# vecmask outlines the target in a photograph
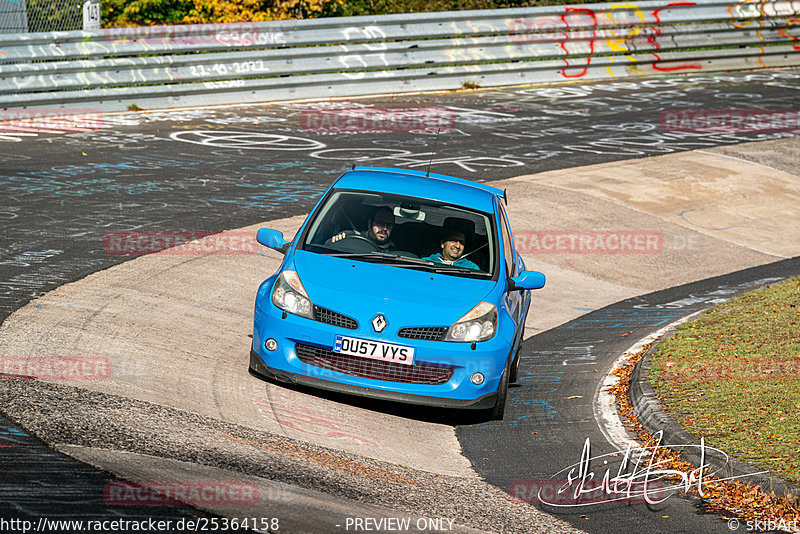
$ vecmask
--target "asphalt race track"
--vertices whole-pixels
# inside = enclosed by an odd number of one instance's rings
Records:
[[[1,380],[0,461],[3,471],[0,517],[29,519],[204,519],[234,517],[280,518],[282,531],[346,531],[348,517],[412,517],[428,530],[530,532],[581,530],[591,532],[729,532],[726,522],[697,503],[675,496],[655,508],[642,504],[553,509],[532,501],[525,491],[578,462],[587,437],[597,455],[614,448],[596,421],[598,388],[613,362],[636,341],[669,323],[748,289],[800,273],[798,142],[792,129],[734,133],[669,131],[666,113],[684,110],[797,110],[800,105],[800,70],[787,70],[457,93],[98,116],[78,122],[44,122],[0,130],[0,356],[5,362],[30,356],[67,357],[108,364],[109,373],[95,380]],[[275,269],[281,256],[261,248],[196,255],[125,253],[114,246],[113,236],[153,232],[197,236],[231,230],[238,240],[267,225],[291,234],[333,177],[353,163],[420,168],[491,182],[508,189],[517,246],[530,267],[546,272],[549,286],[535,294],[518,384],[512,388],[504,421],[488,422],[456,414],[360,400],[260,382],[246,374],[255,285]],[[195,502],[194,506],[114,502],[107,493],[119,480],[228,482],[258,491],[259,499],[240,504]],[[656,250],[630,252],[545,250],[534,240],[545,232],[598,234],[609,230],[659,238]],[[387,118],[404,110],[437,124],[426,132],[396,123],[382,131],[364,131],[364,115],[377,109]],[[319,113],[360,118],[336,130]],[[437,528],[432,518],[454,518],[453,528]],[[275,530],[269,520],[256,530]]]
[[[654,505],[646,504],[642,498],[635,504],[603,504],[557,508],[539,503],[536,495],[529,493],[531,487],[561,487],[567,485],[564,471],[559,478],[556,473],[579,463],[585,440],[590,439],[593,457],[601,457],[615,449],[599,429],[592,410],[604,375],[594,369],[607,369],[632,345],[632,341],[644,337],[658,329],[718,301],[787,276],[800,274],[800,259],[795,258],[629,299],[585,315],[575,320],[529,339],[522,362],[523,371],[518,386],[511,390],[508,410],[503,421],[459,427],[458,434],[466,454],[486,480],[523,500],[537,504],[587,532],[731,532],[718,515],[705,511],[697,497],[692,501],[676,498]],[[605,473],[618,474],[619,461],[605,465],[596,460],[594,468],[598,479]]]
[[[741,83],[725,82],[725,77],[671,78],[654,80],[515,89],[449,95],[384,98],[330,104],[328,108],[442,108],[446,124],[433,155],[435,131],[373,133],[316,131],[303,127],[302,113],[316,104],[126,114],[101,116],[77,132],[47,124],[18,133],[5,132],[0,145],[4,231],[0,239],[3,260],[0,287],[0,318],[8,314],[38,294],[125,259],[110,256],[98,245],[109,231],[217,231],[262,221],[306,213],[331,180],[331,176],[355,163],[423,168],[433,159],[431,170],[489,181],[545,171],[784,137],[786,132],[668,134],[660,130],[661,111],[695,109],[785,109],[797,100],[798,70],[730,75]]]

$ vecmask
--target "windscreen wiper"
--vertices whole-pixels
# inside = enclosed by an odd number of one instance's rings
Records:
[[[378,263],[390,265],[402,265],[417,266],[434,270],[442,269],[441,264],[427,260],[402,256],[390,253],[373,252],[371,253],[335,253],[326,255],[334,257],[367,261],[372,261]],[[444,270],[450,270],[445,267]]]
[[[446,265],[429,260],[400,256],[395,254],[374,252],[375,253],[345,253],[329,254],[330,256],[358,260],[369,261],[386,265],[417,267],[427,271],[438,273],[460,273],[484,276],[489,276],[489,273],[482,271],[459,266]]]
[[[350,259],[356,259],[368,261],[374,260],[379,263],[384,264],[396,264],[421,266],[425,267],[430,266],[436,266],[437,264],[428,260],[424,260],[416,258],[412,258],[389,253],[375,252],[369,253],[341,253],[327,254],[331,256]]]
[[[379,259],[384,257],[387,255],[380,253],[376,252],[364,253],[357,253],[337,252],[335,253],[326,254],[326,255],[334,257],[350,259],[360,259],[364,260],[369,259]]]

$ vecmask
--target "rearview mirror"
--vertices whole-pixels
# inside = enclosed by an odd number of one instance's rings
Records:
[[[511,284],[511,290],[526,290],[539,289],[545,286],[545,276],[543,273],[535,271],[522,271],[518,276],[510,278]]]
[[[281,253],[285,253],[290,242],[285,240],[281,232],[273,229],[262,228],[257,231],[256,238],[259,243],[265,246],[273,249]]]
[[[393,212],[396,217],[418,221],[424,221],[426,214],[417,207],[409,206],[398,206],[394,208]]]

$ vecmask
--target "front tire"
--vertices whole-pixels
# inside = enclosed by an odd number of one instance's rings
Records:
[[[498,391],[498,393],[495,405],[491,413],[491,420],[502,420],[504,415],[508,392],[510,372],[511,372],[510,365],[507,365],[504,371]]]
[[[513,361],[511,365],[511,373],[509,379],[509,383],[516,383],[518,379],[519,374],[520,356],[521,347],[524,337],[525,328],[523,324],[522,330],[517,348],[515,352]]]
[[[511,365],[510,370],[509,383],[516,383],[518,379],[520,360],[519,354],[517,353],[513,362]]]

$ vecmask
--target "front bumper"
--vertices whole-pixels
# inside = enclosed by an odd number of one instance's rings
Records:
[[[396,337],[393,333],[376,334],[371,329],[369,321],[360,321],[358,329],[348,329],[289,314],[285,316],[269,300],[265,306],[256,305],[250,368],[254,374],[274,380],[365,397],[413,404],[460,409],[487,409],[494,406],[503,373],[511,351],[511,344],[505,341],[508,336],[497,335],[492,339],[478,343],[474,349],[469,343],[417,340]],[[322,351],[331,351],[337,335],[408,345],[415,348],[415,365],[452,368],[452,375],[445,383],[423,383],[385,379],[347,373],[347,369],[336,370],[306,363],[298,355],[296,347],[300,345],[315,347]],[[486,379],[479,385],[472,383],[470,377],[476,372],[482,373]],[[263,343],[268,339],[276,340],[276,350],[267,350]]]
[[[300,385],[367,398],[443,408],[482,410],[492,408],[496,402],[497,392],[486,394],[476,399],[468,400],[434,397],[396,392],[389,390],[378,390],[360,386],[330,381],[318,378],[310,377],[286,371],[276,370],[267,366],[256,352],[251,350],[250,361],[250,372],[257,377],[294,385]]]

